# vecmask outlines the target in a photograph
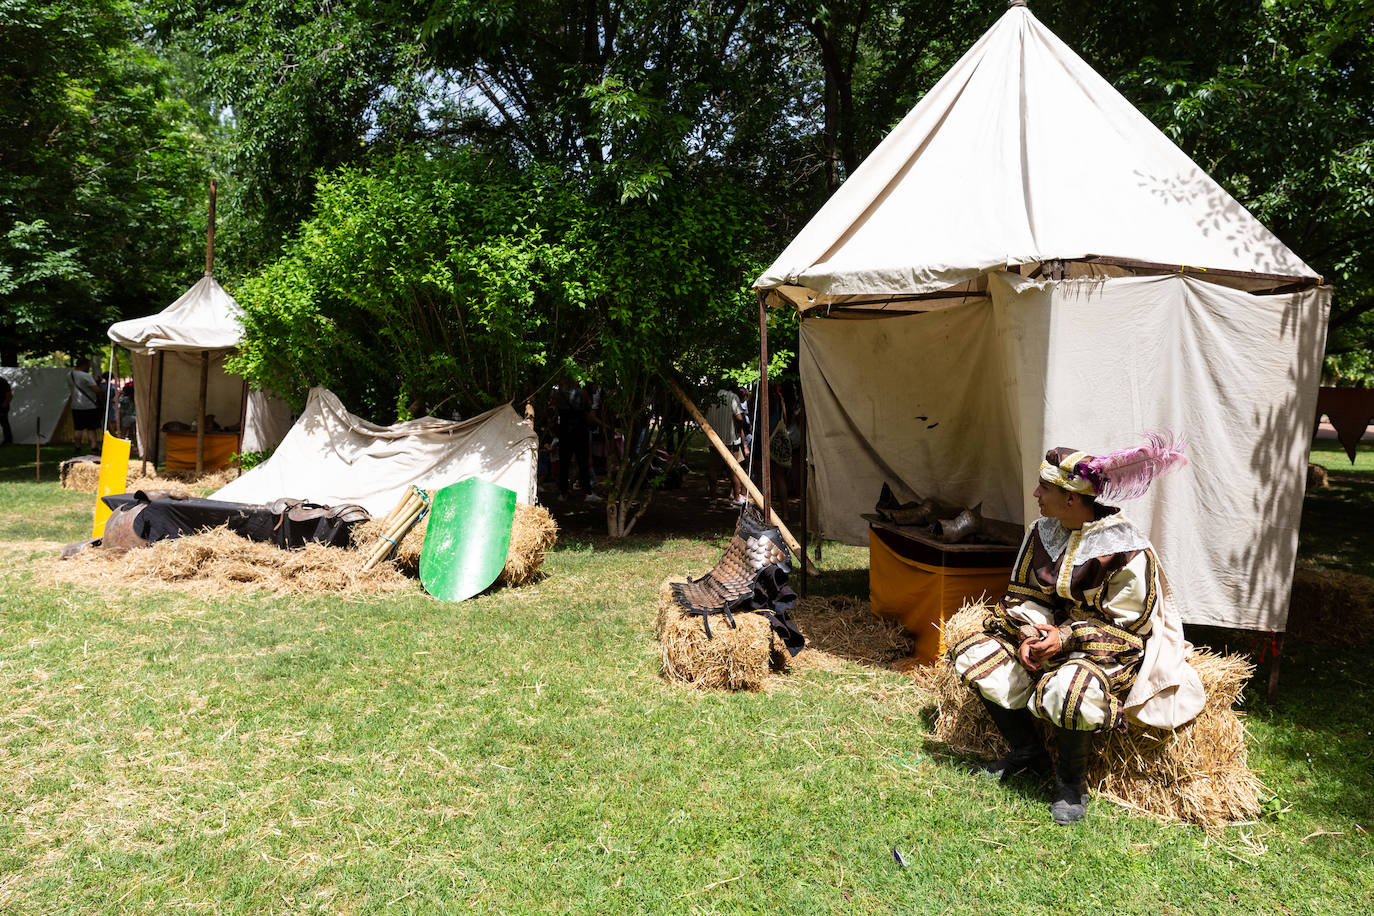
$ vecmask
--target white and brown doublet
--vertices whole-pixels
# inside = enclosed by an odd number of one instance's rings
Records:
[[[959,675],[992,702],[1009,709],[1028,707],[1033,714],[1062,728],[1090,731],[1125,728],[1126,714],[1144,723],[1172,727],[1191,719],[1202,706],[1201,684],[1185,659],[1189,647],[1163,599],[1157,557],[1147,537],[1130,522],[1115,513],[1070,531],[1058,519],[1041,518],[1032,526],[1022,546],[1007,591],[985,623],[985,632],[965,638],[949,652]],[[1039,623],[1059,628],[1062,650],[1036,671],[1022,665],[1017,656],[1024,625]]]

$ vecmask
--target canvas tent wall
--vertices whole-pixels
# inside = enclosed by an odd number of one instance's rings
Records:
[[[1284,630],[1330,291],[1314,273],[1025,9],[1013,6],[952,69],[849,179],[755,284],[773,305],[790,303],[803,311],[800,359],[819,533],[857,544],[867,539],[860,513],[871,510],[882,482],[892,483],[899,497],[932,496],[983,507],[987,515],[1019,523],[1035,517],[1035,471],[1045,449],[1059,444],[1095,451],[1130,445],[1143,429],[1169,428],[1190,438],[1192,463],[1124,511],[1151,534],[1185,621],[1252,629]]]
[[[72,370],[65,368],[39,368],[5,367],[0,372],[12,385],[13,398],[9,413],[9,421],[16,444],[49,443],[60,430],[68,413],[72,387]]]
[[[532,428],[508,404],[466,421],[447,421],[426,417],[388,426],[376,425],[350,413],[333,393],[318,387],[311,390],[305,409],[269,460],[252,469],[213,495],[216,499],[255,504],[282,498],[297,498],[324,505],[359,504],[377,517],[391,510],[411,485],[434,490],[472,476],[514,490],[520,504],[534,503],[538,442]]]
[[[259,393],[253,398],[241,377],[225,371],[224,363],[237,347],[242,335],[242,308],[208,273],[177,300],[158,314],[116,323],[109,328],[108,339],[131,350],[139,451],[155,459],[153,451],[144,451],[153,440],[153,425],[175,421],[190,424],[197,419],[202,354],[208,354],[207,390],[205,412],[223,427],[242,425],[241,452],[264,451],[276,446],[285,430],[272,399]],[[157,456],[165,453],[165,436],[159,430]]]

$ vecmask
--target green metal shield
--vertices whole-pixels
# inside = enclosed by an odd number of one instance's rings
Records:
[[[510,542],[516,499],[514,491],[473,477],[439,490],[433,496],[421,554],[420,571],[422,585],[434,597],[448,601],[460,601],[480,593],[493,583],[505,565]]]

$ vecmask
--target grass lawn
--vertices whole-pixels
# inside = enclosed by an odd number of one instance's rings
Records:
[[[759,694],[696,693],[666,686],[659,677],[652,623],[655,587],[667,574],[700,574],[716,561],[727,531],[704,537],[564,538],[549,558],[544,582],[451,605],[413,594],[362,600],[288,600],[250,593],[209,601],[170,591],[102,593],[43,581],[59,544],[88,535],[92,497],[33,481],[32,449],[0,451],[0,913],[672,913],[1054,913],[1064,909],[1121,913],[1370,913],[1374,884],[1374,646],[1314,647],[1288,642],[1278,701],[1267,704],[1258,681],[1247,693],[1253,765],[1269,788],[1261,820],[1216,831],[1160,823],[1096,801],[1084,823],[1067,830],[1049,822],[1044,787],[977,780],[930,739],[930,705],[909,679],[886,670],[807,671]],[[1342,514],[1370,503],[1374,469],[1356,469],[1347,494],[1315,497],[1326,522],[1348,524],[1349,569],[1368,568],[1367,521]],[[828,544],[817,592],[862,589],[867,552]],[[1339,540],[1308,541],[1303,546],[1343,557]]]

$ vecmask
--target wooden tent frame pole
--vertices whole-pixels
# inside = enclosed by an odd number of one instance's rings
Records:
[[[211,178],[209,196],[209,213],[207,233],[205,276],[213,276],[214,245],[215,221],[215,210],[217,191],[217,185],[215,180]]]
[[[196,430],[197,430],[195,471],[197,478],[204,475],[205,426],[208,378],[209,350],[202,350],[201,355]],[[215,209],[217,193],[217,185],[215,179],[210,179],[207,234],[205,277],[213,276],[215,218]]]
[[[766,515],[771,515],[771,465],[770,442],[771,430],[769,412],[770,395],[768,385],[767,308],[763,291],[759,290],[757,296],[759,315],[760,357],[759,368],[760,376],[758,405],[755,432],[755,446],[759,448],[761,480],[762,504]]]
[[[800,462],[800,481],[801,552],[804,560],[808,546],[809,530],[808,499],[809,477],[807,442],[807,419],[804,403],[805,398],[798,371],[797,401],[800,415],[799,423],[800,429],[800,450],[796,460]],[[799,592],[801,597],[807,597],[808,583],[808,566],[804,561],[800,566]]]
[[[153,424],[151,432],[152,446],[152,458],[155,473],[161,445],[161,422],[165,360],[165,351],[156,351],[157,373],[156,396],[154,403]]]
[[[204,456],[207,394],[208,382],[209,350],[201,350],[199,381],[199,392],[197,409],[196,472],[197,478],[204,475]]]

